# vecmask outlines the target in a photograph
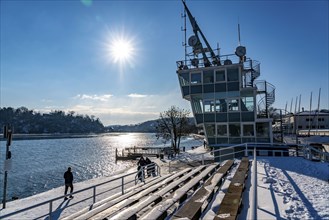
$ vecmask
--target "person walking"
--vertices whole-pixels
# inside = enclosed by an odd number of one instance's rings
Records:
[[[137,164],[139,166],[145,166],[146,164],[146,162],[144,158],[142,157],[144,156],[141,156]]]
[[[69,198],[72,198],[73,198],[72,194],[73,190],[73,175],[71,171],[71,167],[68,167],[67,171],[64,173],[65,185],[65,190],[64,194],[65,196],[64,200],[67,200],[68,198],[66,195],[67,195],[68,188],[70,187],[70,194]]]
[[[151,165],[152,167],[151,163],[152,163],[150,159],[147,157],[146,157],[145,161],[147,168],[147,174],[149,178],[151,175],[152,170]]]
[[[137,164],[138,168],[138,170],[142,175],[143,173],[143,178],[145,178],[145,174],[144,167],[146,164],[146,162],[144,158],[143,157],[142,155]]]

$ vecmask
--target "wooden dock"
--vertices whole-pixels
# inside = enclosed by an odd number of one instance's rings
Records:
[[[118,151],[118,149],[116,149],[116,161],[119,160],[134,160],[141,157],[141,156],[146,157],[151,157],[164,158],[165,155],[168,155],[172,153],[172,148],[170,147],[165,147],[161,148],[157,147],[149,147],[145,148],[137,147],[133,147],[131,148],[124,148],[120,154]]]

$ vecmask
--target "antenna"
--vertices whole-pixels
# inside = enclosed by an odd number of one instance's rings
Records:
[[[200,47],[204,62],[205,67],[211,66],[211,64],[207,56],[206,57],[206,52],[210,52],[213,62],[212,63],[217,65],[221,65],[219,58],[216,56],[208,42],[197,23],[195,19],[192,15],[185,2],[185,0],[182,0],[185,10],[186,11],[190,21],[191,25],[193,29],[194,34],[193,38],[195,38],[195,40],[190,38],[192,42],[195,41],[195,44],[198,44],[199,48]],[[208,51],[205,50],[205,48],[203,48],[202,44],[198,35],[199,32],[203,40],[207,47]]]
[[[242,46],[241,45],[240,29],[240,25],[239,18],[238,19],[238,47],[236,49],[235,53],[240,59],[240,63],[242,63],[246,61],[246,47]]]
[[[187,43],[186,45],[187,40],[187,36],[186,31],[187,31],[186,20],[186,10],[184,7],[184,14],[182,16],[184,19],[184,29],[183,27],[184,35],[184,41],[183,46],[184,44],[184,50],[185,56],[184,65],[187,65]],[[186,1],[184,0],[183,0],[184,2]]]
[[[241,46],[240,31],[240,27],[239,18],[238,19],[238,46]]]

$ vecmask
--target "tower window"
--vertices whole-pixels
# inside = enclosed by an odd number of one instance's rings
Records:
[[[229,111],[239,111],[239,100],[237,99],[231,99],[229,100],[228,101],[228,105]]]
[[[225,124],[218,124],[217,127],[217,135],[220,136],[227,136],[228,132],[227,131],[227,125]]]
[[[254,136],[254,125],[252,124],[243,124],[243,136]]]
[[[205,127],[206,133],[208,137],[212,137],[215,136],[215,125],[213,124],[205,124]]]
[[[191,73],[191,84],[200,84],[201,82],[201,73]]]
[[[241,132],[240,125],[239,123],[233,123],[229,124],[229,131],[230,137],[240,137]]]
[[[227,81],[239,81],[239,69],[237,68],[231,68],[227,69]]]
[[[214,75],[213,71],[204,71],[203,74],[203,83],[214,83]]]
[[[218,70],[220,71],[216,71],[216,82],[221,82],[226,81],[225,72],[225,70]]]

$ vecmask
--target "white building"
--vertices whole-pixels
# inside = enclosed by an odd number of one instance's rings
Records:
[[[307,130],[307,135],[310,131],[312,133],[316,132],[321,132],[321,130],[328,130],[329,128],[329,111],[306,111],[295,114],[292,119],[292,129],[295,134],[296,132],[296,127],[297,129],[299,134],[304,135]],[[321,135],[320,133],[318,134]]]
[[[320,111],[305,111],[294,114],[291,113],[283,116],[282,119],[282,129],[284,133],[289,134],[296,134],[296,129],[299,135],[329,135],[329,110],[322,110]],[[273,131],[280,131],[281,123],[277,121],[273,127]]]

